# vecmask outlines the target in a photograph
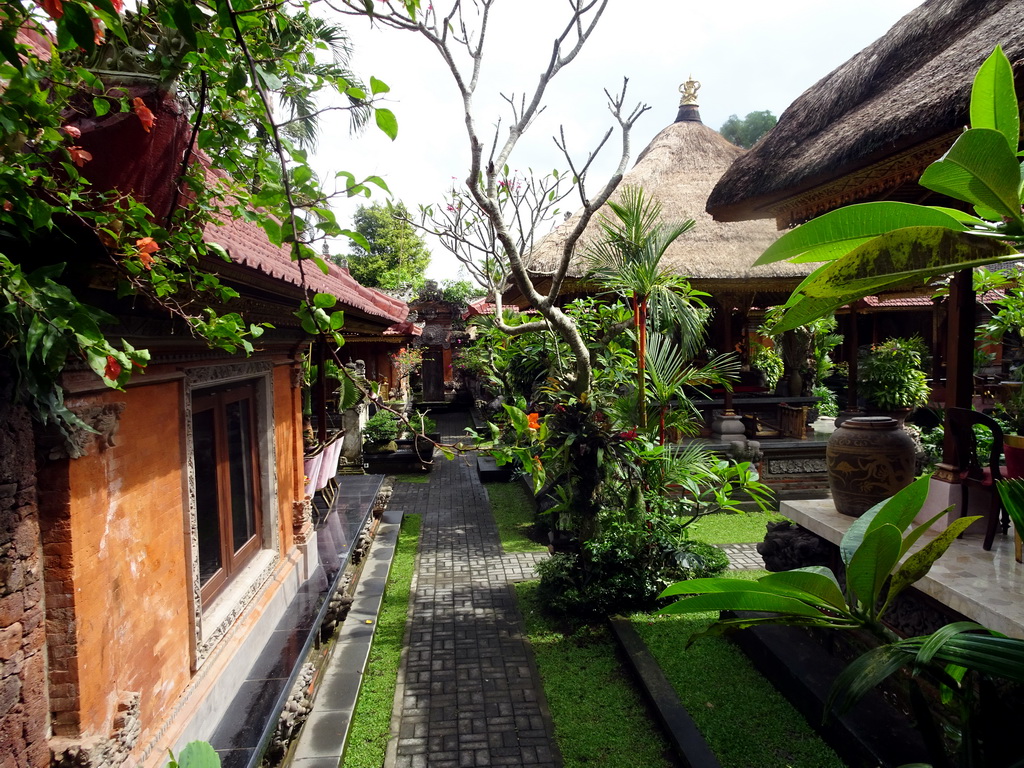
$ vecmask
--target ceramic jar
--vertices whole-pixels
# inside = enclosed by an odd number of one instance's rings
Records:
[[[915,473],[915,444],[896,419],[884,416],[853,417],[845,422],[831,435],[826,448],[826,461],[829,484],[837,511],[848,516],[859,516],[877,503],[893,495],[913,481]]]

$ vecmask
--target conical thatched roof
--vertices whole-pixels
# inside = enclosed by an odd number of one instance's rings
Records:
[[[634,167],[624,175],[619,191],[629,185],[642,187],[646,193],[660,201],[663,207],[663,219],[667,221],[695,219],[696,226],[676,240],[667,252],[664,263],[673,271],[692,280],[696,287],[715,288],[705,281],[727,282],[741,292],[764,290],[789,291],[813,265],[796,265],[783,262],[755,268],[750,265],[779,235],[774,225],[765,221],[723,224],[715,221],[705,211],[706,200],[712,188],[728,167],[745,152],[702,123],[698,117],[677,121],[661,131],[640,155]],[[538,243],[529,258],[530,272],[539,277],[552,274],[566,239],[581,215],[577,212]],[[588,270],[582,253],[587,243],[599,236],[599,217],[612,213],[606,208],[595,216],[577,246],[568,273],[568,282],[580,280]],[[696,116],[695,108],[689,115]]]
[[[925,166],[938,157],[967,122],[970,89],[975,72],[997,44],[1001,44],[1020,80],[1024,62],[1024,3],[1019,0],[929,0],[902,18],[888,33],[811,87],[782,114],[777,126],[723,176],[708,200],[708,208],[721,222],[777,216],[781,226],[869,195],[894,197],[890,192],[906,184],[913,186]],[[803,194],[798,215],[791,215],[780,202]]]

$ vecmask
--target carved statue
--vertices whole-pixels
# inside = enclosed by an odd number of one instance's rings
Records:
[[[689,79],[679,86],[679,91],[682,95],[680,102],[680,106],[687,105],[697,105],[697,92],[701,87],[701,82],[693,80],[692,74]]]

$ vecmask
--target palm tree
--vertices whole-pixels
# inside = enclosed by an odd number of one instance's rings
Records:
[[[646,427],[646,373],[647,327],[649,318],[656,326],[664,326],[668,320],[679,327],[684,352],[692,357],[703,337],[705,315],[687,281],[661,265],[669,245],[694,226],[694,220],[666,223],[660,221],[662,209],[660,202],[646,195],[640,186],[625,186],[619,202],[608,200],[608,206],[616,218],[602,216],[599,221],[603,237],[586,248],[585,255],[591,265],[588,278],[609,293],[623,295],[632,303],[633,317],[629,325],[637,328],[637,378],[639,426]]]

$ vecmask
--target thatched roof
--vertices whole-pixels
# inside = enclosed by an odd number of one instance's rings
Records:
[[[782,201],[804,194],[803,215],[814,215],[842,203],[884,196],[901,185],[915,182],[925,166],[938,157],[967,122],[970,89],[974,74],[996,44],[1001,44],[1020,80],[1024,64],[1024,3],[1014,0],[929,0],[902,18],[888,33],[811,87],[784,112],[776,127],[726,173],[710,195],[707,207],[719,221],[731,221],[778,216],[781,227],[800,217],[787,218]]]
[[[755,268],[751,264],[778,236],[777,228],[767,222],[745,222],[726,224],[714,221],[704,210],[707,197],[716,182],[735,159],[745,152],[699,121],[699,117],[676,122],[659,133],[639,156],[635,166],[625,174],[619,190],[628,185],[639,186],[662,203],[665,221],[696,219],[696,226],[676,240],[667,252],[664,263],[672,270],[699,285],[703,281],[727,281],[740,290],[763,288],[788,290],[811,269],[809,265],[796,265],[783,262]],[[551,275],[568,234],[580,218],[577,212],[538,243],[529,257],[530,272],[536,275]],[[581,255],[586,243],[599,235],[598,219],[612,213],[606,208],[595,216],[577,246],[568,274],[571,279],[579,280],[588,270]],[[780,277],[787,285],[777,285]]]

